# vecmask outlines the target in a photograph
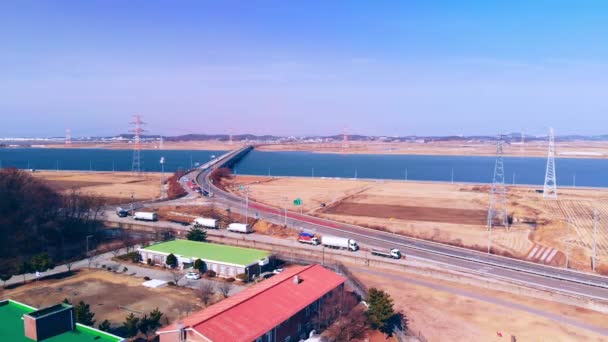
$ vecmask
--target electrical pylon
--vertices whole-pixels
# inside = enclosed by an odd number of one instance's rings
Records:
[[[543,199],[557,199],[557,185],[556,181],[555,160],[555,152],[554,133],[553,128],[550,128],[549,135],[548,157],[547,161],[545,178],[543,192]]]
[[[142,162],[141,157],[141,133],[146,132],[142,127],[145,123],[141,119],[141,115],[139,114],[134,115],[134,121],[130,123],[135,127],[130,131],[134,133],[133,142],[133,155],[132,168],[132,172],[136,174],[141,174],[141,166]]]
[[[496,157],[493,181],[490,194],[490,203],[488,211],[487,222],[488,230],[491,230],[494,226],[498,224],[508,228],[507,204],[506,195],[507,191],[504,182],[503,147],[503,136],[499,134],[496,149]]]

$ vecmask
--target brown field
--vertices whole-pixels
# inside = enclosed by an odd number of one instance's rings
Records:
[[[379,288],[388,292],[394,300],[396,310],[404,312],[409,322],[409,328],[415,334],[420,334],[430,341],[509,341],[511,335],[515,335],[517,341],[605,341],[608,337],[565,321],[570,320],[597,328],[606,328],[605,321],[606,315],[592,310],[529,297],[411,274],[399,272],[377,272],[371,273],[367,270],[351,269],[354,275],[362,281],[366,286]],[[498,337],[497,332],[501,332],[504,337]]]
[[[304,151],[324,153],[371,154],[399,154],[422,155],[456,155],[479,156],[495,156],[495,144],[488,142],[440,141],[422,143],[406,142],[369,142],[353,141],[345,144],[341,141],[322,143],[283,143],[259,144],[255,148],[262,151]],[[576,141],[572,142],[556,142],[556,152],[558,157],[608,158],[608,141],[597,142]],[[230,143],[226,141],[197,141],[169,142],[165,141],[162,149],[187,150],[233,150],[245,144],[245,142],[237,141]],[[508,156],[546,156],[548,145],[544,142],[535,141],[523,144],[507,144],[504,148],[504,154]],[[70,146],[60,143],[51,143],[41,146],[49,148],[95,148],[118,149],[132,149],[132,145],[127,142],[73,142]],[[142,143],[142,149],[159,149],[158,142]]]
[[[167,287],[156,289],[147,288],[142,286],[143,279],[125,275],[96,270],[80,270],[76,275],[63,279],[34,282],[16,288],[12,290],[5,290],[2,294],[2,298],[10,298],[37,307],[43,307],[55,304],[67,298],[73,303],[81,300],[89,304],[98,323],[106,319],[115,325],[121,324],[130,312],[117,307],[121,305],[133,310],[144,312],[148,312],[158,307],[166,316],[170,322],[185,316],[190,312],[201,309],[205,306],[199,301],[194,290],[180,287]]]
[[[120,203],[126,201],[130,201],[132,195],[135,200],[148,200],[160,197],[160,173],[142,173],[141,177],[129,172],[109,172],[45,171],[38,171],[32,174],[44,180],[53,188],[59,191],[70,191],[74,189],[78,190],[84,193],[104,197],[109,203]],[[165,177],[171,175],[166,172]]]
[[[215,150],[226,151],[236,149],[244,145],[244,142],[236,142],[230,143],[226,141],[193,141],[175,142],[163,141],[163,149],[168,150]],[[132,149],[134,145],[127,142],[74,142],[70,145],[66,145],[61,143],[43,145],[47,148],[93,148],[116,149]],[[142,142],[141,147],[143,149],[159,149],[158,142]]]
[[[444,141],[421,143],[400,142],[396,143],[378,142],[349,142],[345,144],[341,142],[315,143],[289,143],[261,145],[255,149],[263,151],[304,151],[326,153],[370,154],[400,154],[423,155],[456,155],[479,156],[495,156],[496,148],[492,142],[478,142]],[[559,157],[608,158],[608,142],[596,142],[577,141],[573,142],[556,142],[556,152]],[[547,156],[547,143],[534,141],[523,145],[519,144],[504,145],[504,154],[508,156]]]
[[[406,235],[486,251],[488,244],[488,231],[486,225],[486,218],[489,201],[489,185],[478,185],[420,182],[352,180],[309,178],[287,178],[244,176],[238,176],[226,182],[227,190],[242,194],[239,185],[248,185],[250,198],[256,201],[282,207],[286,205],[289,210],[300,211],[291,203],[297,196],[303,200],[302,210],[307,213],[326,218]],[[532,187],[515,186],[508,189],[508,212],[513,218],[513,223],[509,229],[498,227],[492,231],[492,247],[498,253],[557,266],[565,265],[565,253],[570,250],[570,266],[587,271],[590,267],[592,222],[588,213],[594,206],[602,210],[608,209],[608,191],[593,189],[559,189],[559,201],[544,200]],[[598,237],[598,264],[608,264],[608,222],[600,222]],[[565,215],[577,220],[578,225],[572,227],[569,239]],[[547,250],[547,255],[535,257],[532,252],[543,248]],[[559,207],[569,206],[571,212],[562,213]],[[321,209],[321,203],[325,203],[326,207]],[[578,206],[572,207],[572,201]],[[608,217],[608,210],[603,215]]]

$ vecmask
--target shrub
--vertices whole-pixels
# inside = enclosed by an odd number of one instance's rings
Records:
[[[107,268],[108,271],[112,271],[112,269],[109,265]]]
[[[244,273],[241,273],[236,275],[236,279],[241,280],[239,281],[247,282],[248,280],[248,275]]]
[[[147,276],[146,277],[145,275],[144,280],[148,281],[152,279],[151,278]]]
[[[176,286],[175,282],[171,281],[167,283],[169,284],[167,285],[172,286]]]
[[[127,267],[123,267],[123,273],[128,271],[128,268]]]
[[[153,264],[152,259],[150,258],[148,258],[146,262],[148,266],[149,265],[152,266]]]
[[[137,252],[132,252],[128,253],[128,255],[129,258],[132,262],[137,263],[141,261],[142,260],[141,255]]]
[[[229,277],[225,279],[227,283],[228,282],[234,282],[235,280],[235,278],[231,277]]]
[[[216,276],[216,272],[212,270],[209,270],[204,274],[209,277],[214,277]]]
[[[107,265],[103,264],[102,263],[101,268],[106,268],[106,266]]]

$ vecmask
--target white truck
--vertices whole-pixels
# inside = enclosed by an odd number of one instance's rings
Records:
[[[389,251],[373,249],[371,250],[371,254],[377,256],[390,258],[399,259],[401,258],[401,253],[399,249],[394,248]]]
[[[327,247],[334,248],[342,249],[346,249],[350,251],[357,251],[359,248],[357,241],[352,239],[332,236],[322,236],[321,241],[322,244]]]
[[[157,221],[158,219],[157,213],[151,212],[135,212],[133,216],[135,220],[148,221]]]
[[[217,221],[216,219],[200,217],[198,217],[194,219],[193,224],[195,226],[201,227],[214,229],[218,228]]]
[[[243,233],[250,233],[253,231],[250,225],[246,224],[238,223],[232,223],[228,225],[227,230],[232,232]]]

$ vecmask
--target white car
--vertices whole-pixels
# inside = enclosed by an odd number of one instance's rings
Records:
[[[283,270],[282,268],[278,268],[274,270],[273,271],[274,274],[278,274],[282,272]]]
[[[193,280],[197,280],[201,278],[200,274],[193,272],[188,272],[185,277],[187,279]]]

